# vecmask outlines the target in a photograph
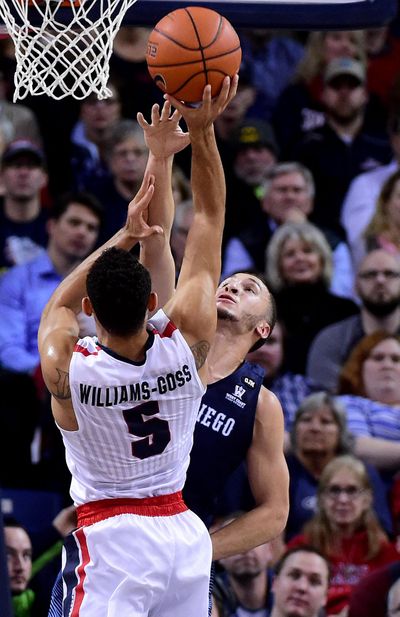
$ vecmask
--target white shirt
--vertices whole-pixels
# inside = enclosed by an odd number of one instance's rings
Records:
[[[193,355],[183,336],[160,309],[149,322],[150,335],[144,361],[136,363],[128,360],[101,346],[94,337],[86,337],[78,341],[71,360],[69,373],[72,403],[79,427],[76,431],[61,430],[66,452],[66,461],[72,477],[70,494],[76,505],[102,499],[130,497],[140,498],[173,493],[181,490],[185,481],[197,412],[205,389],[198,375]]]

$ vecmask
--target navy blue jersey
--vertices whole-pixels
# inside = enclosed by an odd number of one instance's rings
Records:
[[[211,521],[216,501],[230,475],[245,458],[252,441],[256,409],[260,390],[264,376],[263,368],[245,361],[238,369],[228,376],[208,386],[199,410],[194,435],[194,442],[190,457],[190,463],[183,493],[186,504],[208,525]]]

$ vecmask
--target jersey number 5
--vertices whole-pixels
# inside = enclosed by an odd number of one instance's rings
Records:
[[[163,452],[170,441],[171,437],[168,422],[158,417],[153,417],[150,419],[144,419],[149,416],[154,416],[159,413],[159,409],[157,401],[151,401],[129,409],[122,411],[129,430],[129,433],[137,437],[143,437],[143,439],[136,440],[132,444],[132,455],[137,458],[141,459],[145,459]]]

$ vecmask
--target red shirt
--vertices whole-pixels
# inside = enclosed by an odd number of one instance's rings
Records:
[[[399,554],[391,543],[383,542],[379,552],[375,557],[367,561],[366,556],[368,552],[367,535],[365,531],[355,533],[352,537],[342,539],[341,550],[327,556],[331,565],[332,573],[328,592],[327,615],[335,615],[348,605],[352,589],[364,576],[386,564],[399,560]],[[310,544],[306,535],[298,534],[288,544],[288,548],[305,544]]]

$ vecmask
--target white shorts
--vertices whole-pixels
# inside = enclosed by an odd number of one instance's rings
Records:
[[[66,539],[63,554],[63,617],[207,617],[210,573],[212,556],[211,541],[208,531],[200,519],[183,505],[175,508],[177,494],[141,500],[105,500],[78,507],[78,529]],[[164,505],[145,506],[145,514],[138,514],[137,502],[155,503],[161,499]],[[164,503],[170,498],[175,500],[173,505]],[[85,521],[93,524],[80,524]]]

